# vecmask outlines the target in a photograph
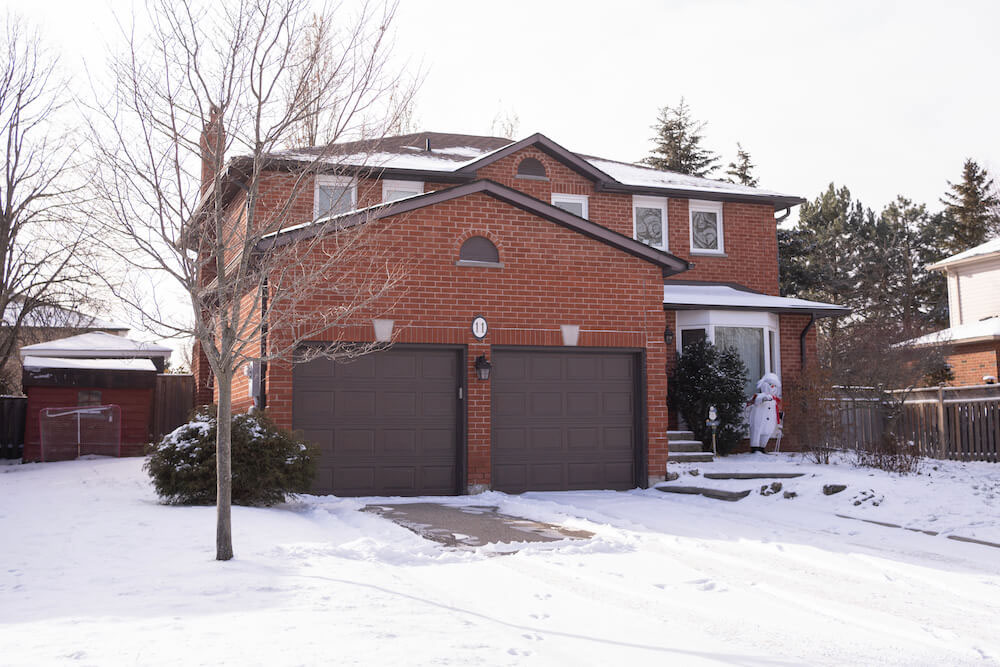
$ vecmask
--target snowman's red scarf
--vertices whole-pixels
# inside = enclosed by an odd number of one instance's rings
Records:
[[[777,425],[781,426],[782,420],[782,398],[768,394],[765,395],[771,396],[775,404],[777,419]],[[747,407],[751,407],[755,404],[755,400],[758,395],[760,395],[755,393],[747,402]]]

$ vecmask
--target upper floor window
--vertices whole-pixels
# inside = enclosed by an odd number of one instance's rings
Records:
[[[721,202],[698,201],[692,200],[689,202],[691,250],[692,254],[724,254],[723,226],[723,206]]]
[[[553,205],[569,212],[581,218],[588,219],[588,198],[586,195],[564,194],[553,193],[551,199]]]
[[[519,163],[516,176],[524,178],[547,179],[547,175],[543,164],[536,158],[527,157]]]
[[[337,215],[354,210],[357,205],[357,185],[355,180],[349,177],[325,175],[320,174],[315,177],[314,202],[314,218]]]
[[[653,247],[666,251],[668,247],[667,236],[667,199],[660,197],[653,197],[633,196],[633,208],[634,238]]]
[[[382,202],[389,202],[416,195],[423,194],[424,190],[424,182],[392,180],[382,180],[382,187],[383,189]]]
[[[494,244],[488,239],[482,236],[473,236],[466,240],[461,246],[459,256],[459,265],[500,266],[500,262],[498,250]]]

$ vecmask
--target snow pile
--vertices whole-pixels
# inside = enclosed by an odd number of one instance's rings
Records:
[[[841,510],[901,522],[934,515],[968,530],[977,514],[985,535],[997,528],[995,500],[998,467],[985,464],[930,464],[921,476],[901,478],[844,466],[812,466],[787,456],[729,457],[711,468],[796,469],[807,476],[782,483],[801,492],[793,499],[755,494],[735,504],[645,490],[480,495],[436,500],[457,505],[498,505],[501,512],[595,532],[593,540],[529,544],[515,554],[500,544],[472,550],[446,549],[361,508],[372,499],[307,497],[271,509],[233,507],[235,561],[214,562],[214,508],[159,505],[137,459],[99,459],[0,467],[0,529],[4,558],[0,582],[0,664],[173,665],[399,664],[594,665],[664,662],[687,665],[860,664],[991,664],[1000,660],[1000,550],[835,517]],[[822,484],[845,483],[847,491],[823,497]],[[683,473],[681,480],[705,483],[703,477]]]

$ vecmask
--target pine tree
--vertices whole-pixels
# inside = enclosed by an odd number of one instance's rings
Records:
[[[690,109],[682,96],[677,107],[666,106],[660,109],[656,124],[652,127],[656,134],[653,139],[655,145],[650,155],[643,159],[642,163],[658,169],[672,171],[702,177],[706,176],[717,169],[718,155],[702,146],[703,137],[701,133],[707,123],[692,119]]]
[[[948,182],[949,190],[940,201],[945,205],[946,218],[944,227],[936,234],[941,258],[972,248],[995,236],[1000,235],[1000,201],[995,190],[993,181],[987,171],[971,159],[967,159],[964,164],[961,181],[957,183]]]
[[[730,162],[725,173],[730,177],[726,179],[730,182],[736,183],[755,188],[758,184],[758,180],[752,173],[756,167],[751,161],[749,153],[743,149],[741,144],[737,142],[737,156],[735,162]]]

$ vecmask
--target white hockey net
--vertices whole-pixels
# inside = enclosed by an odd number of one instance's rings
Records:
[[[59,408],[53,407],[41,409],[39,418],[40,424],[41,456],[43,461],[66,460],[89,454],[120,456],[122,431],[121,410],[118,405],[98,405],[92,406]]]

